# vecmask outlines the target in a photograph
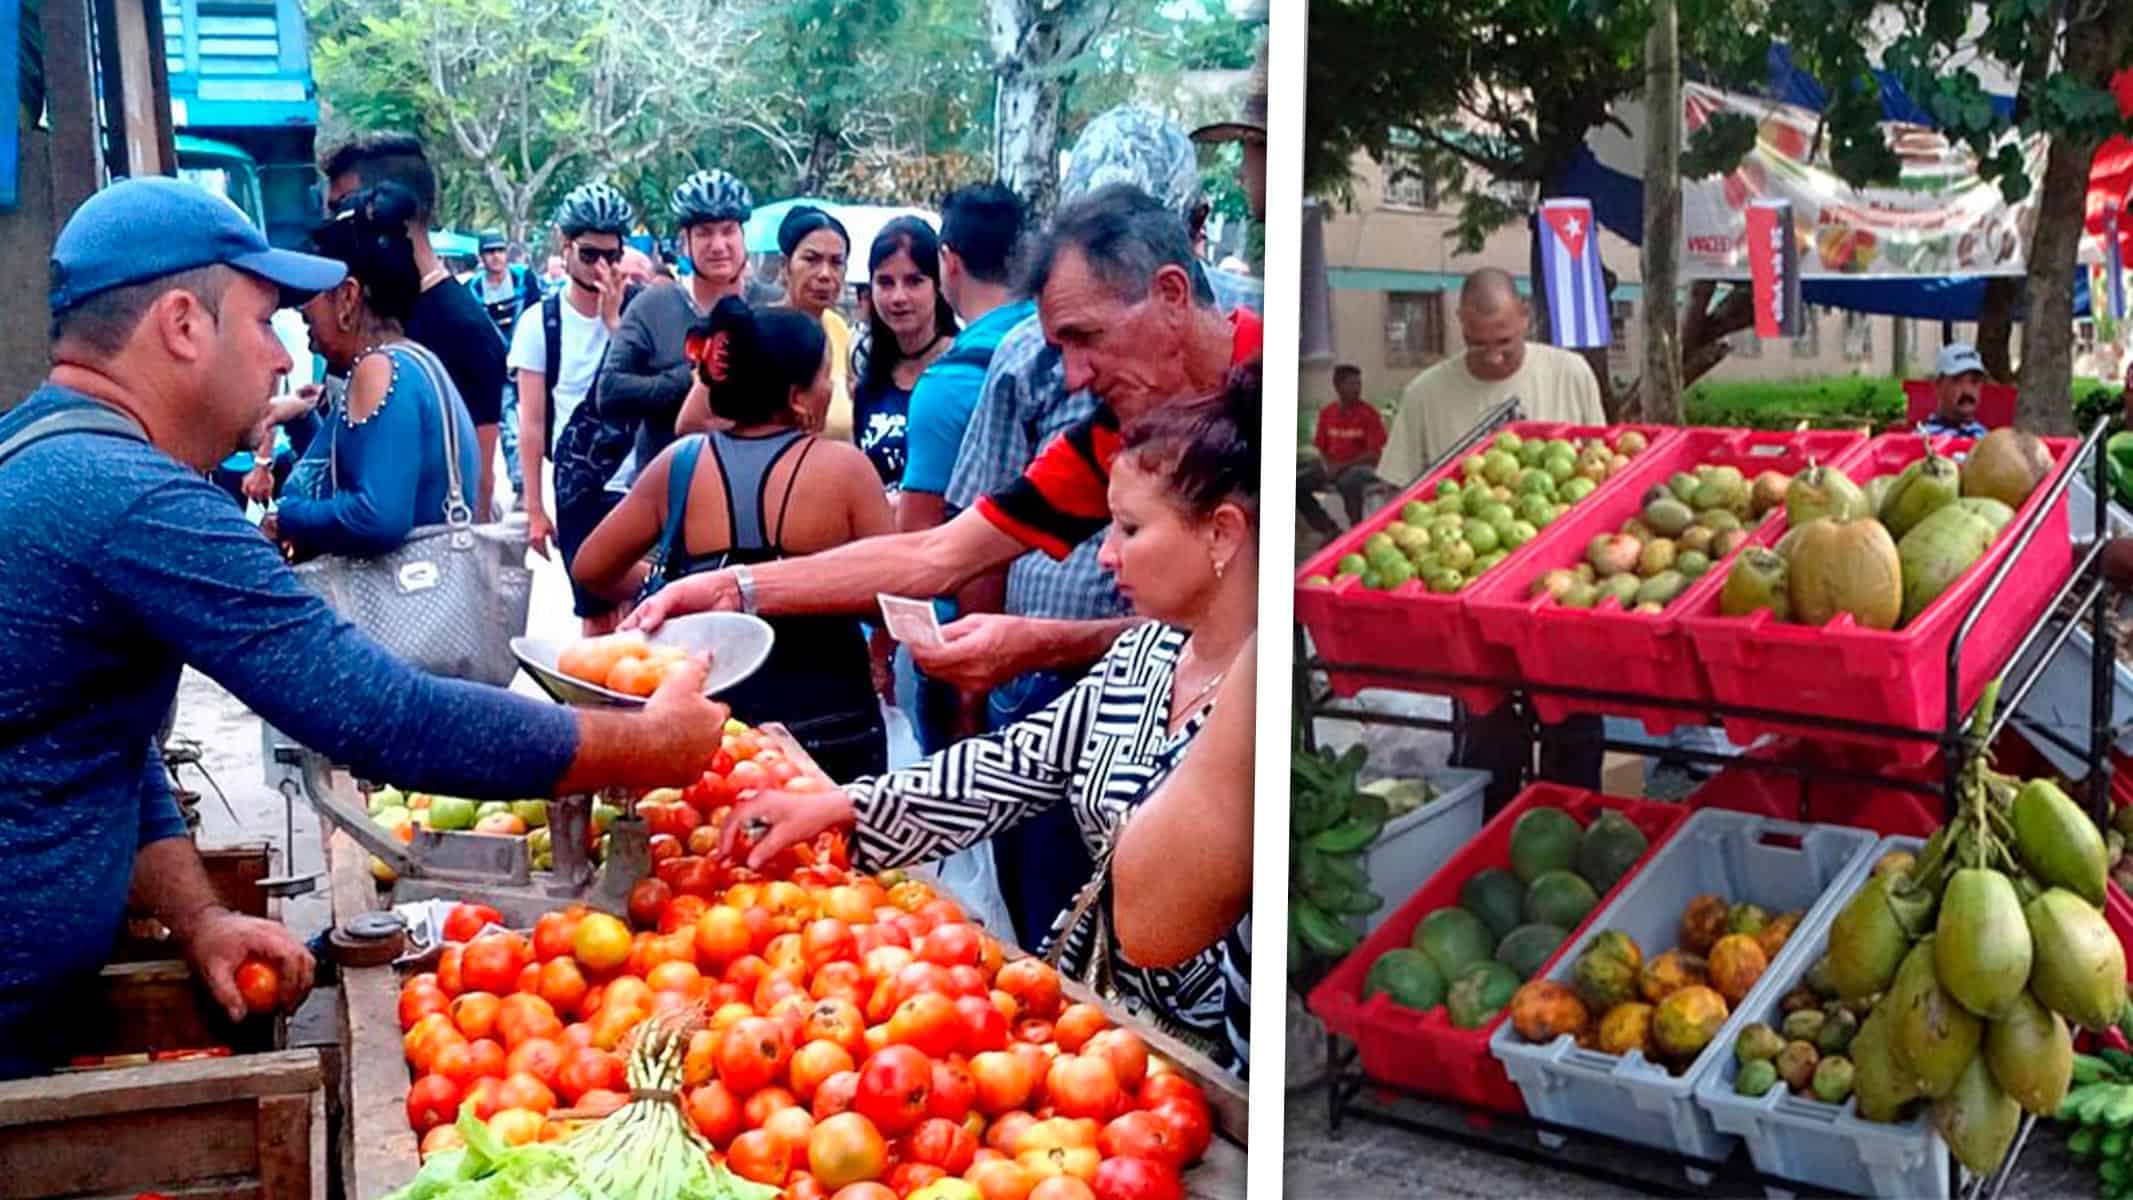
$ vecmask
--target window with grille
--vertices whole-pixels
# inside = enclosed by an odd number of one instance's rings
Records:
[[[1385,319],[1385,363],[1389,366],[1420,366],[1434,361],[1447,353],[1447,337],[1445,295],[1442,291],[1386,292]]]
[[[1382,205],[1387,208],[1411,210],[1434,210],[1438,204],[1436,183],[1423,171],[1420,156],[1411,151],[1395,149],[1387,151],[1384,164],[1385,184]]]

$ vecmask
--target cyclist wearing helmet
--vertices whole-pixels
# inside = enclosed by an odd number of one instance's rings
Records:
[[[689,328],[706,316],[723,296],[743,296],[746,264],[743,227],[752,212],[752,197],[746,186],[725,171],[703,170],[688,176],[672,195],[671,210],[678,226],[679,248],[692,265],[692,274],[677,287],[655,289],[634,305],[613,336],[596,399],[602,417],[636,426],[634,462],[628,473],[630,477],[676,438],[676,423],[695,377],[684,347]]]
[[[600,182],[573,188],[560,204],[555,221],[562,240],[566,287],[539,303],[536,319],[521,320],[514,334],[508,362],[516,377],[521,444],[526,464],[526,507],[529,537],[535,552],[545,554],[548,537],[554,535],[567,565],[577,545],[605,513],[604,487],[626,451],[630,429],[619,425],[569,436],[560,453],[558,433],[567,434],[582,412],[585,424],[598,424],[598,415],[581,403],[589,395],[631,293],[621,269],[625,237],[634,219],[631,207],[619,190]],[[553,521],[540,465],[547,460],[557,464]],[[581,595],[578,616],[596,618],[611,606]]]

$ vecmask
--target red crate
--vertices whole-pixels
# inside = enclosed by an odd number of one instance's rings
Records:
[[[1681,620],[1718,703],[1931,731],[1945,720],[1945,657],[1956,627],[2012,545],[2012,532],[2035,511],[2053,482],[2068,469],[2080,443],[2074,439],[2046,439],[2056,466],[2017,514],[2015,521],[1967,573],[1904,629],[1889,631],[1861,629],[1845,614],[1819,629],[1777,621],[1765,610],[1737,619],[1718,615],[1719,583],[1686,597]],[[1962,655],[1959,691],[1963,708],[1973,705],[1987,682],[2003,670],[2020,638],[2040,619],[2053,591],[2072,568],[2066,499],[2063,492],[2003,585],[2001,595],[1971,630]],[[1904,763],[1922,763],[1937,753],[1933,743],[1890,739],[1745,718],[1726,719],[1727,737],[1744,745],[1767,733],[1778,732],[1871,744]],[[1925,454],[1927,438],[1912,433],[1879,436],[1843,466],[1856,481],[1899,470]],[[1782,519],[1760,527],[1751,543],[1770,546],[1785,532]],[[1951,456],[1967,453],[1972,439],[1937,438],[1936,449]]]
[[[1650,840],[1646,855],[1591,910],[1597,915],[1621,887],[1659,850],[1690,811],[1682,806],[1609,796],[1546,783],[1530,785],[1414,893],[1311,993],[1308,1006],[1335,1032],[1357,1044],[1363,1069],[1372,1078],[1473,1106],[1517,1115],[1526,1112],[1521,1094],[1489,1050],[1490,1037],[1502,1017],[1477,1030],[1454,1028],[1442,1006],[1425,1013],[1413,1013],[1380,994],[1363,1001],[1360,992],[1370,965],[1385,951],[1409,945],[1416,925],[1431,911],[1457,903],[1461,886],[1481,869],[1507,866],[1511,827],[1525,811],[1544,804],[1562,808],[1587,826],[1602,808],[1622,811]],[[1565,947],[1575,943],[1584,922],[1563,941]],[[1535,977],[1545,977],[1547,965]]]
[[[1474,587],[1468,606],[1488,643],[1513,651],[1523,678],[1535,684],[1584,687],[1707,704],[1712,693],[1678,619],[1696,588],[1719,588],[1732,557],[1721,560],[1662,614],[1631,613],[1610,598],[1593,610],[1570,609],[1528,593],[1533,582],[1549,570],[1577,565],[1593,537],[1615,531],[1642,509],[1645,495],[1674,474],[1705,464],[1735,466],[1751,479],[1766,469],[1794,475],[1816,461],[1840,467],[1868,444],[1863,433],[1833,430],[1800,432],[1698,428],[1636,459],[1626,486],[1604,497],[1596,495],[1535,538],[1536,553],[1516,564],[1508,560]],[[1531,700],[1541,721],[1554,725],[1573,713],[1606,713],[1637,718],[1653,734],[1664,734],[1685,723],[1700,723],[1699,714],[1680,708],[1626,705],[1535,694]]]
[[[1308,629],[1318,655],[1327,661],[1370,664],[1421,672],[1507,678],[1515,676],[1517,660],[1509,651],[1484,644],[1465,602],[1471,590],[1453,594],[1433,594],[1417,580],[1388,591],[1365,589],[1357,578],[1336,576],[1336,563],[1392,522],[1407,501],[1434,498],[1438,482],[1459,476],[1459,464],[1454,462],[1424,478],[1311,558],[1296,574],[1295,616]],[[1622,434],[1636,430],[1649,441],[1638,461],[1662,449],[1680,433],[1675,428],[1645,425],[1583,426],[1554,422],[1518,421],[1502,427],[1525,438],[1603,438],[1613,446]],[[1336,672],[1329,678],[1335,693],[1348,697],[1367,687],[1436,691],[1440,689],[1368,675]],[[1505,697],[1501,688],[1451,687],[1440,690],[1478,713],[1495,709]],[[1582,511],[1623,487],[1638,471],[1633,465],[1616,474],[1572,510]],[[1516,569],[1544,539],[1537,537],[1505,558],[1486,578]],[[1331,584],[1305,584],[1313,576],[1327,576]],[[1568,512],[1556,524],[1573,518]]]
[[[1799,776],[1741,764],[1722,771],[1689,796],[1687,804],[1695,808],[1716,808],[1756,814],[1783,820],[1870,829],[1885,836],[1929,837],[1942,823],[1940,798],[1894,788],[1876,787],[1862,782],[1817,778],[1809,780],[1804,790]],[[1788,738],[1768,740],[1745,753],[1742,757],[1774,762],[1827,763],[1830,759],[1812,744]],[[1923,766],[1894,769],[1893,774],[1931,784],[1942,780],[1938,758]]]

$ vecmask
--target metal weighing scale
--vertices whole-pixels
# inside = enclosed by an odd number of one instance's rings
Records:
[[[375,788],[265,725],[267,782],[282,793],[293,826],[293,805],[302,798],[327,822],[343,830],[396,874],[395,903],[445,898],[492,905],[513,927],[524,928],[563,901],[576,900],[618,915],[626,912],[629,889],[651,872],[648,824],[634,813],[639,793],[621,788],[559,797],[546,802],[554,856],[553,870],[533,870],[528,838],[417,828],[407,843],[371,821],[366,797]],[[767,659],[774,637],[769,625],[751,614],[707,613],[671,619],[652,640],[654,644],[710,651],[713,663],[705,694],[718,695],[751,676]],[[639,707],[643,701],[559,674],[554,665],[565,640],[517,637],[511,647],[530,676],[559,703],[581,707]],[[605,863],[593,860],[589,836],[595,799],[622,810],[609,829]],[[805,756],[783,728],[765,725],[763,732],[805,762]]]

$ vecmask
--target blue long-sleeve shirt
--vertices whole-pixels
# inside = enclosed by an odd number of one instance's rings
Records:
[[[311,594],[227,497],[196,472],[147,444],[99,434],[47,437],[0,466],[0,768],[0,871],[10,902],[0,906],[0,1078],[27,1073],[47,1051],[33,1015],[106,961],[121,922],[136,853],[151,842],[186,834],[154,742],[187,664],[210,676],[272,724],[361,774],[428,791],[492,798],[550,794],[578,750],[575,718],[569,710],[489,688],[428,675],[395,659]],[[63,407],[96,402],[48,384],[0,421],[0,437]]]
[[[414,527],[442,523],[449,482],[443,451],[443,413],[434,389],[409,350],[390,348],[393,376],[384,400],[368,419],[353,423],[345,410],[328,417],[322,435],[311,438],[305,456],[318,462],[320,478],[329,478],[324,462],[334,460],[335,489],[325,498],[286,497],[277,508],[280,534],[301,551],[369,558],[399,548]],[[462,493],[469,506],[479,486],[480,457],[472,420],[458,396],[448,394],[445,405],[457,427]]]

